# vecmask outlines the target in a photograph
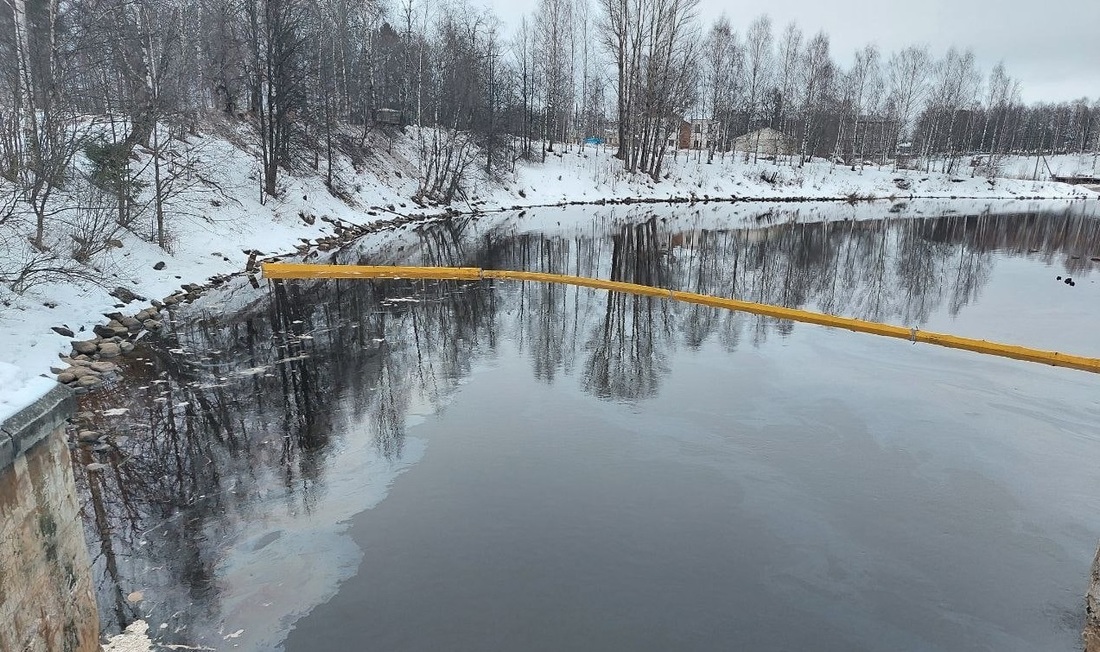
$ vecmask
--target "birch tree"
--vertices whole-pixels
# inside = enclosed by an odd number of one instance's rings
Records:
[[[734,110],[740,98],[740,82],[743,60],[743,51],[736,33],[732,28],[728,19],[723,16],[714,23],[708,33],[703,45],[703,101],[709,118],[718,125],[718,138],[711,138],[708,150],[708,162],[713,159],[715,150],[726,151],[733,128]]]
[[[745,39],[744,83],[745,89],[745,133],[749,133],[755,127],[764,92],[770,81],[773,52],[773,41],[771,19],[765,14],[756,18],[749,27]],[[758,157],[760,136],[758,131],[753,146],[753,163],[757,162]]]
[[[896,127],[894,142],[895,155],[899,144],[907,138],[911,141],[914,137],[912,130],[912,123],[918,108],[924,103],[928,90],[931,65],[931,57],[925,47],[910,46],[892,55],[888,64],[887,85],[888,104],[891,108],[891,116]],[[897,156],[895,157],[895,170],[898,164]]]

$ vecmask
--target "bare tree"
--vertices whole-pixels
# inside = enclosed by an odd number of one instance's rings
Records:
[[[601,39],[615,61],[618,89],[619,153],[627,170],[645,172],[655,179],[660,177],[668,139],[682,121],[684,113],[694,102],[695,83],[694,78],[696,45],[699,39],[695,14],[698,0],[600,0],[605,19]]]
[[[804,164],[816,149],[821,135],[820,130],[828,103],[832,98],[835,67],[831,59],[829,37],[823,32],[819,32],[808,44],[803,54],[802,75],[802,135],[800,151],[800,161]]]
[[[540,0],[534,24],[535,40],[535,61],[540,70],[545,118],[543,139],[547,142],[547,151],[553,151],[555,141],[564,141],[568,132],[573,105],[573,61],[571,50],[574,28],[572,0]]]
[[[888,102],[896,129],[894,148],[896,157],[895,169],[900,161],[898,157],[898,145],[906,139],[913,140],[912,123],[918,108],[923,104],[928,91],[928,78],[931,67],[931,58],[926,48],[914,46],[910,46],[891,56],[888,66],[887,85]]]
[[[775,79],[775,86],[772,93],[772,106],[770,112],[770,124],[784,132],[788,130],[787,122],[790,114],[797,106],[797,91],[799,84],[803,35],[796,23],[791,22],[785,28],[777,49],[777,73]]]
[[[712,160],[716,149],[725,152],[728,146],[734,111],[739,99],[740,83],[743,61],[743,52],[736,33],[732,28],[728,20],[723,16],[716,21],[709,31],[703,45],[703,91],[702,98],[711,121],[717,125],[717,134],[709,140],[708,155],[708,162]]]
[[[754,20],[746,33],[744,70],[745,78],[745,133],[749,133],[755,126],[765,90],[770,82],[772,71],[773,49],[773,37],[770,17],[764,14]],[[760,142],[760,135],[758,130],[753,147],[753,163],[757,162]]]

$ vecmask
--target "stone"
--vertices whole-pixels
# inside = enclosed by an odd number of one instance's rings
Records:
[[[91,340],[79,341],[74,340],[72,343],[73,350],[79,354],[92,354],[96,352],[97,348],[97,343]]]
[[[140,331],[142,327],[142,321],[132,317],[125,317],[121,320],[121,324],[126,327],[128,332],[134,333]]]
[[[129,331],[128,327],[116,319],[113,319],[108,322],[107,327],[112,330],[111,336],[119,336],[127,334]]]
[[[104,338],[109,338],[115,335],[114,329],[108,325],[100,324],[93,327],[93,332],[97,335]]]
[[[77,437],[78,441],[85,443],[98,443],[100,439],[100,435],[98,432],[90,430],[84,430],[79,432]]]
[[[90,364],[89,368],[98,373],[111,373],[117,370],[117,366],[113,363],[102,361],[98,361]]]
[[[101,383],[101,380],[98,376],[88,375],[82,377],[77,380],[77,384],[82,387],[89,388],[97,386]]]
[[[157,271],[161,271],[165,269],[166,267],[166,262],[162,261],[158,261],[155,265],[154,263],[153,269]]]
[[[101,357],[110,358],[118,357],[121,353],[121,347],[119,344],[111,342],[105,342],[99,346],[99,353]]]
[[[127,601],[133,604],[141,602],[144,598],[143,591],[135,591],[130,593],[127,597]]]
[[[132,352],[135,348],[134,344],[130,342],[123,342],[119,344],[119,346],[122,353],[128,353]]]
[[[97,472],[105,470],[109,466],[102,463],[92,463],[85,466],[89,472]]]
[[[163,303],[166,305],[174,305],[179,301],[177,295],[171,295],[164,298]]]
[[[64,337],[71,338],[75,336],[75,333],[70,329],[66,327],[60,327],[56,326],[51,328],[54,332]]]
[[[57,382],[64,384],[68,384],[74,382],[77,378],[75,375],[69,372],[62,372],[57,375]]]
[[[151,301],[151,303],[157,310],[161,309],[165,306],[164,302],[155,299]]]
[[[161,322],[153,319],[149,319],[144,322],[143,326],[146,330],[153,331],[159,330],[161,327]]]
[[[126,304],[139,300],[144,301],[145,299],[125,287],[118,286],[109,294]]]
[[[74,366],[65,371],[70,374],[78,380],[81,378],[88,376],[98,376],[98,373],[87,367],[78,366]]]

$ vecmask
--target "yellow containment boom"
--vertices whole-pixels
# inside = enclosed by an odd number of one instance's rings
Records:
[[[496,279],[564,284],[672,300],[788,320],[838,328],[1026,361],[1100,373],[1100,359],[1067,354],[950,335],[785,307],[660,288],[630,283],[557,274],[503,270],[492,270],[470,267],[416,267],[262,263],[262,274],[267,279],[419,279],[476,281],[484,279]]]

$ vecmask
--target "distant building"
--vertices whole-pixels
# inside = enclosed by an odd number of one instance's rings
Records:
[[[855,164],[865,161],[882,161],[892,157],[896,152],[895,143],[899,124],[893,118],[863,115],[852,123],[848,123],[838,141],[837,153],[846,163]]]
[[[707,150],[713,147],[717,147],[721,136],[721,125],[717,120],[703,119],[693,119],[691,122],[691,138],[690,145],[691,149]]]
[[[671,149],[689,149],[691,144],[692,124],[680,117],[678,127],[674,128],[672,132],[668,135],[666,146]]]
[[[794,139],[779,131],[769,127],[761,129],[744,134],[734,139],[733,144],[733,150],[737,152],[757,153],[761,156],[793,155],[797,150]]]
[[[717,120],[699,119],[685,120],[681,119],[679,127],[669,136],[666,144],[669,148],[684,150],[690,149],[697,150],[705,150],[717,145],[720,137],[720,124]]]
[[[402,112],[396,109],[388,108],[379,108],[374,111],[374,121],[379,124],[400,125],[403,123]]]

